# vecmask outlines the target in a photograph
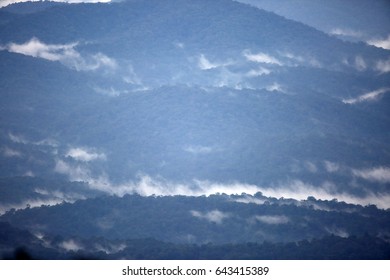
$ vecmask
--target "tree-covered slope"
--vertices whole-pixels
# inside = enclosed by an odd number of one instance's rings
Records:
[[[153,238],[159,240],[178,243],[237,243],[270,241],[271,242],[286,242],[323,237],[332,234],[344,237],[353,236],[361,236],[365,234],[384,237],[389,231],[389,211],[379,210],[375,206],[365,207],[342,203],[317,201],[313,198],[303,201],[270,199],[258,194],[256,196],[244,195],[229,196],[225,195],[216,195],[208,197],[187,197],[183,196],[145,197],[137,195],[127,195],[122,198],[112,197],[103,197],[78,201],[72,204],[67,203],[56,206],[45,206],[16,211],[11,211],[0,217],[1,221],[6,221],[15,226],[45,235],[54,235],[58,234],[68,238],[75,236],[87,238],[96,237],[104,237],[112,240],[117,239]]]

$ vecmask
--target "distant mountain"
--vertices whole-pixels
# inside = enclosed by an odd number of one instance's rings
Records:
[[[28,3],[0,9],[0,191],[3,195],[0,200],[1,220],[33,232],[42,225],[50,236],[60,234],[67,239],[76,231],[78,238],[90,239],[92,233],[111,241],[114,237],[123,240],[153,237],[159,241],[182,242],[182,236],[194,235],[197,243],[211,242],[285,242],[323,238],[336,232],[365,239],[364,232],[387,243],[390,172],[390,51],[361,43],[346,42],[307,25],[239,2],[227,0],[130,0],[118,3],[72,4]],[[252,215],[286,217],[289,222],[279,225],[255,221],[251,224]],[[249,204],[229,201],[244,193],[253,195],[262,192],[262,201]],[[159,222],[152,226],[140,220],[140,210]],[[116,223],[108,228],[98,227],[98,221],[110,219]],[[332,209],[316,209],[319,200],[332,204]],[[125,223],[132,219],[141,223],[137,231]],[[221,224],[208,222],[213,213],[220,217]],[[176,216],[181,225],[188,225],[188,230],[170,222]],[[247,228],[246,235],[237,235],[242,228]],[[113,205],[118,207],[115,213],[109,211]],[[216,193],[226,193],[222,200]],[[128,211],[135,214],[126,220]],[[14,12],[19,5],[25,9]],[[231,219],[224,219],[226,211]]]
[[[0,217],[0,221],[9,223],[14,226],[28,230],[35,234],[52,236],[59,235],[69,239],[77,236],[85,239],[100,236],[110,240],[148,238],[175,243],[202,244],[210,242],[216,244],[255,242],[261,243],[265,241],[276,243],[298,241],[305,239],[321,238],[332,234],[342,237],[369,235],[388,239],[390,217],[388,211],[380,210],[373,206],[364,207],[333,201],[320,201],[313,198],[303,201],[268,198],[259,193],[253,196],[245,194],[239,195],[214,195],[206,197],[166,196],[161,197],[155,196],[144,197],[137,195],[127,195],[121,198],[110,196],[78,201],[72,204],[67,202],[57,206],[45,206],[17,211],[11,211]]]
[[[15,14],[30,14],[40,12],[45,10],[54,6],[65,5],[67,4],[63,2],[43,1],[27,1],[25,2],[17,2],[3,7],[2,10]]]
[[[361,260],[373,260],[388,259],[390,252],[390,245],[382,239],[367,235],[360,237],[353,237],[344,238],[333,235],[323,238],[310,241],[304,241],[285,243],[273,243],[265,242],[261,244],[248,242],[244,244],[229,244],[217,245],[209,243],[200,245],[192,244],[177,244],[159,241],[150,238],[121,240],[108,240],[100,237],[88,239],[75,238],[69,239],[58,236],[35,236],[27,231],[17,229],[6,223],[0,223],[0,259],[16,259],[20,260],[39,259],[47,260],[58,259],[96,259],[103,260],[107,259],[170,260],[193,260],[214,259],[219,260],[278,259],[284,260],[291,259],[313,260],[317,259],[328,260],[352,259]]]
[[[103,194],[95,190],[91,190],[88,186],[89,185],[78,182],[67,182],[58,178],[52,179],[45,179],[27,176],[21,177],[0,177],[0,214],[4,214],[7,210],[14,209],[18,209],[28,207],[39,207],[42,205],[53,205],[61,203],[65,201],[72,202],[82,199],[92,198]]]
[[[220,245],[209,243],[200,245],[194,244],[177,244],[159,241],[152,238],[119,240],[109,240],[99,237],[86,239],[75,237],[70,239],[59,236],[39,235],[35,236],[27,231],[15,228],[6,223],[0,223],[0,259],[17,259],[21,260],[38,259],[50,260],[57,259],[118,259],[181,260],[185,259],[194,260],[245,260],[249,259],[304,260],[348,260],[375,260],[388,259],[390,255],[390,247],[389,243],[380,238],[367,235],[357,237],[353,236],[346,238],[333,235],[318,239],[284,243],[273,243],[267,242],[259,243],[247,242],[243,244],[226,244]]]

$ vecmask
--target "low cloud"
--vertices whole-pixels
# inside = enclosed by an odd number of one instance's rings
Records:
[[[355,59],[355,68],[359,71],[363,71],[367,69],[367,65],[363,57],[359,56],[356,56]]]
[[[57,160],[54,169],[54,171],[60,174],[67,175],[71,181],[81,181],[90,182],[90,171],[86,168],[83,166],[71,164],[66,162],[62,160]]]
[[[117,68],[117,64],[115,60],[101,53],[90,55],[83,57],[75,48],[78,44],[78,42],[66,44],[45,44],[36,38],[32,38],[31,40],[22,44],[10,43],[3,48],[7,49],[10,52],[22,54],[28,56],[45,59],[51,61],[57,61],[69,67],[78,71],[94,71],[100,69],[108,69],[113,70]]]
[[[364,71],[368,69],[368,66],[366,60],[360,55],[358,55],[353,58],[344,58],[342,61],[343,64],[349,67],[351,67],[360,72]]]
[[[280,84],[276,82],[274,82],[274,83],[266,87],[266,90],[272,92],[277,92],[284,93],[286,92],[283,86]]]
[[[135,85],[143,85],[143,84],[140,77],[139,77],[134,69],[134,68],[130,63],[127,67],[127,72],[122,78],[125,83]]]
[[[361,32],[346,28],[333,28],[329,33],[329,34],[337,36],[344,36],[357,38],[361,38],[363,35]]]
[[[260,67],[256,69],[253,69],[247,72],[246,75],[248,77],[257,77],[265,75],[269,75],[271,72],[270,70],[263,67]]]
[[[47,45],[41,42],[36,38],[32,38],[31,40],[23,44],[19,44],[13,43],[8,44],[7,48],[9,52],[17,53],[29,56],[41,58],[52,61],[59,61],[71,58],[75,58],[80,55],[73,49],[78,44],[76,43],[61,45]]]
[[[211,69],[216,68],[219,66],[216,64],[211,63],[202,53],[201,56],[199,58],[198,64],[199,68],[203,70],[207,70]]]
[[[75,241],[73,239],[69,239],[71,240],[64,241],[59,244],[59,246],[67,251],[71,251],[75,252],[83,249],[83,247]]]
[[[366,42],[369,44],[375,46],[379,48],[381,48],[385,49],[390,50],[390,35],[388,35],[388,37],[384,39],[372,39]]]
[[[258,205],[264,204],[267,200],[268,199],[263,199],[252,196],[246,195],[245,196],[235,199],[234,198],[234,202],[244,203],[248,204],[249,203],[260,204]]]
[[[91,172],[86,166],[78,164],[69,164],[62,160],[57,160],[55,171],[68,176],[70,180],[87,182],[91,188],[99,190],[113,195],[122,196],[126,194],[130,194],[137,193],[143,196],[157,195],[166,196],[180,195],[191,196],[197,196],[218,194],[242,194],[244,193],[253,195],[260,192],[266,197],[285,198],[289,198],[297,200],[306,200],[309,195],[321,200],[331,200],[335,199],[348,203],[364,205],[374,204],[381,208],[385,209],[390,208],[390,193],[377,193],[367,192],[365,196],[358,196],[338,190],[337,186],[332,183],[328,182],[316,186],[305,183],[299,180],[294,180],[267,187],[260,186],[236,182],[228,183],[222,183],[196,180],[186,183],[171,182],[162,178],[155,179],[147,175],[140,175],[136,181],[129,181],[118,184],[114,184],[110,181],[109,177],[104,174],[96,176],[92,176]],[[385,181],[389,180],[388,174],[389,170],[385,168],[385,175],[381,172],[365,173],[358,173],[354,176],[364,176],[367,178],[377,178],[384,176],[380,180]]]
[[[331,183],[326,182],[319,186],[314,186],[303,182],[299,180],[294,180],[284,183],[280,183],[279,185],[262,189],[263,195],[272,197],[281,198],[292,198],[298,200],[305,200],[308,196],[312,196],[316,198],[322,198],[331,199],[335,198],[337,193],[337,189],[335,185]]]
[[[328,161],[324,161],[324,166],[326,171],[330,173],[332,173],[336,172],[340,170],[340,165],[336,163]]]
[[[93,175],[91,170],[90,170],[85,162],[75,163],[70,163],[58,158],[54,167],[54,171],[60,174],[67,175],[70,181],[84,182],[88,183],[91,188],[105,192],[111,195],[124,196],[122,195],[137,193],[144,196],[159,195],[175,195],[179,194],[196,195],[191,189],[190,185],[180,184],[174,184],[164,180],[157,180],[153,179],[149,176],[144,175],[139,177],[137,182],[130,181],[119,184],[113,184],[106,174]]]
[[[95,250],[104,252],[107,254],[114,254],[119,252],[123,250],[127,247],[125,243],[118,244],[114,244],[106,242],[103,244],[98,244],[100,243],[95,244]]]
[[[316,186],[297,180],[279,184],[271,187],[263,187],[254,185],[239,183],[239,182],[227,184],[205,181],[199,181],[195,180],[193,185],[188,185],[183,184],[177,185],[173,183],[166,182],[162,185],[168,186],[170,195],[175,194],[198,196],[203,195],[210,195],[218,193],[233,194],[240,194],[244,193],[253,195],[258,192],[262,192],[264,196],[269,197],[282,198],[290,198],[298,200],[305,200],[310,196],[323,200],[331,200],[336,199],[350,203],[364,205],[374,204],[381,208],[390,208],[390,194],[384,193],[368,193],[365,197],[360,197],[344,192],[339,192],[337,187],[333,183],[325,182],[321,185]],[[140,190],[145,189],[146,185],[149,185],[149,193],[158,190],[164,190],[159,181],[146,177],[148,179],[142,178],[142,184],[135,185],[135,190]],[[164,195],[162,192],[160,195]]]
[[[8,133],[9,138],[12,142],[20,144],[27,144],[30,142],[26,140],[23,136],[14,134],[10,132],[11,133]]]
[[[0,215],[4,214],[5,212],[10,210],[13,209],[17,210],[22,209],[40,207],[43,205],[50,205],[50,206],[59,204],[65,201],[70,203],[74,203],[75,199],[70,200],[66,200],[58,198],[52,197],[54,198],[40,199],[28,199],[23,201],[19,203],[13,203],[1,204],[0,202]]]
[[[179,41],[175,41],[174,43],[173,41],[173,44],[176,48],[183,49],[185,48],[185,44],[184,43]]]
[[[316,173],[318,170],[317,166],[313,163],[309,161],[306,161],[304,165],[307,170],[312,173]]]
[[[358,196],[348,193],[338,191],[334,184],[326,182],[321,185],[317,186],[305,183],[299,180],[294,180],[290,182],[280,184],[277,186],[265,188],[261,188],[260,191],[266,196],[280,198],[290,198],[298,200],[305,200],[309,195],[321,200],[331,200],[335,199],[348,203],[364,205],[362,206],[373,204],[380,208],[386,209],[390,208],[390,193],[368,193],[364,196]]]
[[[82,199],[86,199],[86,197],[84,195],[72,192],[65,192],[58,190],[53,190],[47,189],[37,188],[33,191],[36,193],[49,197],[53,199],[59,199],[59,200],[71,202]]]
[[[390,72],[390,59],[386,60],[381,60],[377,62],[375,66],[375,70],[379,71],[381,73],[386,73]]]
[[[282,215],[259,215],[255,216],[255,219],[260,222],[273,225],[284,224],[288,223],[290,220],[286,216]]]
[[[258,192],[261,192],[261,188],[255,185],[241,183],[237,182],[229,183],[222,183],[206,181],[194,180],[194,193],[198,195],[210,195],[218,193],[233,194],[240,194],[245,193],[250,194],[254,194]]]
[[[222,224],[223,220],[229,217],[230,215],[230,214],[222,212],[218,210],[215,210],[203,213],[198,211],[192,210],[194,211],[190,211],[192,215],[193,216],[197,218],[204,219],[210,222],[213,222],[218,224]]]
[[[227,66],[231,64],[231,62],[226,62],[222,63],[212,62],[206,58],[204,54],[201,54],[198,60],[198,67],[202,70],[208,70],[221,67]]]
[[[240,90],[247,87],[243,81],[244,75],[240,73],[231,72],[226,68],[222,68],[220,72],[219,71],[219,75],[214,83],[215,88],[216,87],[231,87]]]
[[[343,103],[348,104],[354,104],[364,102],[372,101],[376,101],[380,99],[384,94],[390,91],[390,88],[382,88],[380,89],[366,93],[356,98],[344,99],[342,101]]]
[[[390,183],[390,168],[388,167],[375,167],[377,168],[363,169],[359,170],[355,169],[352,171],[354,175],[358,177],[369,181],[383,183]]]
[[[322,68],[323,66],[320,61],[319,61],[315,58],[311,57],[313,58],[309,58],[308,61],[309,65],[316,68]]]
[[[322,64],[315,58],[310,56],[303,56],[294,54],[290,52],[279,52],[279,55],[285,57],[283,58],[287,58],[290,61],[284,61],[284,65],[285,64],[289,66],[308,65],[312,67],[318,68],[322,68]]]
[[[135,193],[134,186],[130,184],[120,185],[116,185],[112,184],[106,174],[102,174],[96,175],[92,172],[88,166],[88,162],[67,162],[61,159],[57,159],[54,168],[54,172],[67,176],[70,181],[88,183],[89,187],[93,189],[108,193],[108,194],[113,195],[123,196],[125,194]],[[147,195],[151,195],[154,193],[148,193]]]
[[[278,66],[284,65],[277,59],[267,54],[261,52],[254,54],[252,54],[249,50],[245,50],[243,53],[243,54],[248,61],[259,63],[271,64],[280,65]]]
[[[283,52],[279,54],[283,55],[282,56],[295,61],[303,63],[304,61],[305,63],[305,59],[302,56],[296,55],[290,52]]]
[[[4,147],[3,150],[3,156],[9,158],[21,158],[23,156],[21,152],[8,147]]]
[[[44,139],[34,143],[35,145],[42,146],[48,146],[54,148],[58,147],[59,145],[58,141],[54,140],[56,139],[49,138],[45,138],[47,139]]]
[[[88,62],[87,60],[84,64],[85,70],[95,70],[101,68],[115,69],[117,68],[117,64],[116,60],[105,55],[101,53],[97,53],[97,54],[92,55],[90,61]]]
[[[26,172],[22,175],[25,177],[35,177],[35,174],[30,170]]]
[[[325,230],[329,233],[334,235],[337,236],[344,238],[346,238],[350,235],[348,233],[345,229],[337,228],[333,227],[333,228],[326,227]]]
[[[65,156],[67,157],[71,157],[73,159],[78,161],[87,162],[97,160],[104,160],[106,159],[106,155],[103,153],[98,153],[89,151],[89,149],[83,148],[71,148],[66,154]]]
[[[120,96],[123,92],[114,88],[114,87],[107,88],[103,88],[99,87],[95,86],[97,87],[93,87],[93,90],[98,93],[104,95],[114,97]]]
[[[197,155],[198,154],[208,154],[213,152],[215,150],[211,147],[207,146],[187,146],[183,148],[183,150],[189,153]]]
[[[78,200],[86,199],[86,197],[80,193],[68,192],[63,192],[59,190],[42,189],[38,188],[33,191],[43,197],[41,198],[30,198],[17,203],[0,204],[0,212],[12,209],[12,208],[16,209],[20,209],[40,207],[43,205],[48,205],[50,206],[59,204],[65,202],[72,203]]]

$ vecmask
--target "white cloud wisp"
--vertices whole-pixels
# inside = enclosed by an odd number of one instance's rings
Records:
[[[388,167],[381,167],[383,166],[369,169],[363,169],[359,170],[355,169],[352,171],[354,175],[358,177],[369,181],[383,183],[390,183],[390,168]]]
[[[390,35],[388,35],[388,37],[384,39],[372,39],[367,42],[367,43],[376,47],[385,49],[390,50]]]
[[[387,73],[390,72],[390,59],[386,59],[388,60],[380,60],[376,63],[375,67],[375,71],[376,70],[383,74],[383,73]]]
[[[213,152],[216,150],[213,147],[197,145],[191,145],[183,148],[184,151],[195,155],[202,154],[208,154]]]
[[[343,36],[356,38],[360,38],[364,35],[361,32],[350,29],[344,28],[333,28],[329,33],[329,34],[337,36]]]
[[[66,44],[45,44],[36,38],[32,38],[31,40],[22,44],[11,43],[2,47],[12,53],[17,53],[47,60],[60,62],[70,68],[80,71],[95,71],[99,69],[114,70],[117,68],[117,62],[113,59],[101,53],[98,53],[84,57],[74,48],[79,44],[78,42]]]
[[[104,153],[100,153],[92,152],[87,149],[83,148],[72,148],[66,153],[68,154],[64,155],[78,161],[87,162],[95,160],[104,160],[106,159],[106,155]]]
[[[218,210],[215,210],[203,213],[198,211],[192,210],[194,211],[190,211],[190,212],[194,217],[207,220],[207,221],[216,223],[217,224],[222,224],[223,220],[229,217],[230,215],[227,213],[222,212]]]
[[[256,54],[252,54],[249,50],[245,50],[243,53],[244,57],[249,61],[258,63],[273,64],[281,66],[283,65],[278,59],[274,57],[264,53],[260,52]]]
[[[276,225],[281,224],[285,224],[289,222],[289,220],[286,216],[282,215],[258,215],[254,218],[258,221],[267,224]]]
[[[390,90],[390,88],[383,88],[369,92],[357,97],[358,98],[343,99],[342,102],[346,104],[354,104],[364,102],[372,101],[376,101],[380,99],[384,94],[389,92]]]
[[[57,160],[55,171],[68,176],[71,181],[82,181],[88,183],[90,187],[113,195],[122,196],[126,194],[130,194],[137,193],[144,196],[156,195],[161,196],[171,196],[175,195],[196,196],[219,194],[240,194],[244,193],[253,195],[260,192],[266,197],[285,198],[289,198],[297,200],[306,200],[310,195],[321,200],[331,200],[335,199],[348,203],[364,205],[374,204],[381,208],[385,209],[390,208],[390,193],[377,193],[367,192],[365,196],[357,196],[347,192],[339,191],[335,185],[326,181],[322,185],[316,186],[305,183],[299,180],[294,180],[289,182],[281,183],[275,186],[265,187],[255,185],[236,182],[232,183],[220,183],[205,181],[194,180],[189,183],[180,183],[172,182],[162,179],[155,179],[146,175],[139,176],[137,181],[130,181],[117,184],[113,184],[106,174],[94,176],[84,163],[71,164],[61,160]],[[356,176],[364,176],[369,179],[374,178],[384,181],[389,180],[389,172],[386,168],[384,174],[380,171],[373,171],[365,173],[357,173]]]
[[[222,63],[212,62],[206,58],[207,57],[203,54],[202,53],[199,57],[198,62],[198,67],[202,70],[208,70],[217,68],[231,65],[233,63],[231,62],[226,62]]]

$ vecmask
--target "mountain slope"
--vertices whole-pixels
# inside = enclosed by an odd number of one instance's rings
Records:
[[[232,196],[224,195],[214,195],[207,197],[168,196],[162,197],[153,196],[145,197],[137,195],[127,195],[121,198],[111,196],[78,201],[72,204],[66,203],[56,206],[46,206],[10,212],[1,217],[1,221],[9,223],[16,227],[26,229],[39,235],[48,236],[60,235],[66,238],[70,239],[76,236],[82,238],[103,237],[109,240],[148,238],[177,243],[201,244],[209,242],[216,244],[255,242],[288,242],[306,239],[321,238],[332,234],[345,238],[351,236],[362,236],[366,234],[384,239],[388,238],[389,226],[389,211],[380,210],[373,206],[365,207],[331,201],[318,201],[312,198],[304,201],[266,198],[259,193],[254,196],[245,194]]]
[[[345,42],[306,25],[235,1],[225,0],[129,0],[110,4],[26,4],[16,13],[17,5],[0,10],[0,257],[67,258],[187,258],[191,259],[214,258],[241,259],[249,258],[324,259],[388,258],[390,191],[390,51],[359,43]]]

